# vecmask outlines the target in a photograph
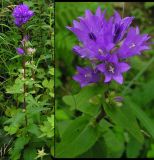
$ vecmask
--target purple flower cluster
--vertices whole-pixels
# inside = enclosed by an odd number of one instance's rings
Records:
[[[34,14],[34,12],[30,10],[28,6],[25,4],[19,4],[21,5],[17,5],[14,9],[13,12],[12,16],[13,14],[14,19],[14,23],[19,27],[20,27],[28,21],[29,21],[29,20]]]
[[[12,14],[14,18],[14,23],[19,27],[20,27],[24,24],[27,23],[34,14],[35,13],[31,10],[29,8],[26,4],[19,4],[21,5],[17,5],[14,9]],[[28,35],[25,35],[22,40],[21,43],[22,47],[16,48],[17,53],[20,55],[26,54],[25,53],[24,48],[29,39]]]
[[[105,77],[103,82],[109,82],[112,80],[114,80],[120,84],[124,83],[123,82],[123,77],[121,73],[126,72],[130,69],[130,65],[124,61],[128,58],[136,55],[140,55],[142,51],[149,49],[147,41],[150,37],[146,34],[139,34],[139,28],[130,27],[134,17],[126,17],[122,19],[118,12],[115,11],[114,15],[107,20],[105,17],[105,10],[103,13],[100,8],[99,6],[95,14],[92,14],[90,10],[85,10],[85,17],[79,17],[79,21],[73,20],[73,27],[66,27],[76,35],[81,44],[82,45],[77,45],[73,47],[73,51],[82,58],[89,59],[92,65],[93,66],[84,68],[78,67],[77,68],[78,73],[73,77],[74,80],[80,83],[81,87],[85,86],[91,83],[95,83],[100,80],[101,73]]]

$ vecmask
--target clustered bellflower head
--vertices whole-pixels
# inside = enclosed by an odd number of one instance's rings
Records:
[[[17,5],[14,9],[13,12],[12,16],[13,14],[14,19],[14,23],[19,27],[20,27],[28,21],[29,21],[34,14],[34,12],[30,10],[28,6],[25,4],[19,4],[21,5]]]
[[[134,18],[135,17],[128,17],[122,18],[116,10],[114,15],[107,20],[105,17],[105,12],[107,11],[102,12],[99,6],[94,14],[89,10],[85,10],[85,17],[79,17],[78,20],[73,20],[73,26],[66,28],[74,33],[77,37],[81,45],[76,45],[73,47],[73,51],[82,58],[87,59],[91,62],[91,67],[82,68],[77,66],[77,74],[72,78],[76,81],[79,82],[81,87],[85,86],[91,83],[95,83],[100,80],[100,76],[104,74],[104,82],[106,83],[112,81],[110,80],[114,80],[121,85],[123,82],[123,72],[127,72],[130,68],[130,65],[126,63],[126,59],[136,55],[140,55],[142,51],[150,49],[149,48],[147,41],[150,37],[146,34],[139,34],[139,27],[132,27],[130,26]]]
[[[24,24],[28,22],[34,14],[35,13],[31,10],[29,8],[26,4],[20,4],[16,6],[13,11],[12,15],[14,18],[14,23],[19,27],[20,27]],[[26,54],[25,53],[25,49],[23,48],[25,48],[27,43],[29,39],[29,36],[28,35],[24,35],[22,40],[21,43],[21,47],[17,48],[16,49],[17,53],[20,55]]]

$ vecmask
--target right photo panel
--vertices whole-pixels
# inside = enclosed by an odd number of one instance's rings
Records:
[[[154,2],[60,2],[55,2],[55,94],[55,157],[58,158],[154,158],[154,91],[153,93],[154,85],[154,20],[153,16],[154,12]]]

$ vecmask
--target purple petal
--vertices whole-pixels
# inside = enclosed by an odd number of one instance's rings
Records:
[[[92,12],[90,10],[86,10],[85,13],[86,18],[88,19],[92,16],[93,16]]]
[[[106,46],[106,49],[109,53],[110,49],[111,51],[115,45],[114,43],[108,43]]]
[[[151,48],[148,46],[142,46],[141,45],[140,50],[149,50]]]
[[[85,70],[81,67],[77,66],[77,71],[79,72],[83,72]]]
[[[129,27],[132,22],[134,18],[135,17],[127,17],[123,19],[122,22],[124,25],[126,30],[128,27]]]
[[[110,79],[112,78],[110,74],[105,74],[105,78],[104,82],[106,83],[112,80]]]
[[[97,67],[98,70],[104,73],[106,71],[105,66],[104,64],[99,64]]]
[[[138,25],[136,28],[136,34],[138,35],[140,32]]]
[[[118,68],[119,66],[119,71],[123,73],[124,72],[128,71],[130,69],[130,65],[129,65],[126,63],[123,62],[119,63],[119,64]]]
[[[81,26],[79,22],[75,20],[73,20],[73,23],[74,27],[80,29]]]
[[[120,14],[116,11],[114,11],[114,14],[115,22],[119,22],[121,19],[121,18]]]
[[[123,78],[122,74],[116,74],[118,75],[113,75],[113,79],[119,83],[120,84],[124,83],[123,82]]]
[[[75,81],[80,81],[80,77],[78,75],[74,75],[73,78]]]
[[[82,88],[88,85],[88,83],[84,82],[80,84],[81,88]]]
[[[102,8],[98,7],[95,14],[96,16],[100,17],[102,13],[101,10],[101,9]]]
[[[118,62],[118,58],[116,54],[112,54],[109,59],[110,62],[117,63]]]
[[[85,32],[73,27],[67,27],[69,26],[65,27],[70,30],[77,36],[80,41],[82,41],[86,40],[87,36],[85,33]]]

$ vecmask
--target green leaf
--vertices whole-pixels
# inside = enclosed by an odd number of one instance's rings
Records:
[[[69,117],[67,113],[63,110],[61,109],[57,109],[55,113],[57,115],[55,116],[57,120],[65,120],[69,119]]]
[[[44,87],[50,89],[48,90],[52,90],[54,86],[54,80],[53,79],[48,81],[46,78],[42,83],[42,84]]]
[[[10,118],[3,123],[6,124],[11,124],[9,126],[5,126],[4,129],[6,131],[11,135],[16,133],[21,125],[24,123],[25,113],[23,113],[21,109],[18,109],[16,113],[11,117],[13,118]]]
[[[27,95],[26,100],[27,104],[32,105],[30,106],[35,106],[39,107],[39,104],[38,103],[32,95],[28,94],[28,97]]]
[[[13,125],[16,124],[22,124],[20,123],[24,120],[25,114],[26,113],[23,113],[21,109],[18,109],[17,113],[14,115],[12,115],[14,116],[6,121],[5,120],[5,124],[9,124],[9,123]]]
[[[104,139],[107,149],[107,157],[110,158],[119,158],[121,157],[124,150],[124,138],[121,133],[115,132],[111,129],[108,129],[103,135]]]
[[[44,81],[43,79],[42,85],[47,88],[48,88],[48,83],[49,83],[47,79],[45,79]]]
[[[110,106],[109,106],[105,104],[103,105],[106,113],[111,119],[112,121],[121,127],[126,130],[141,143],[143,142],[143,135],[142,135],[139,127],[135,117],[128,106],[123,106],[119,108],[118,107]]]
[[[99,128],[103,134],[105,132],[110,128],[108,127],[113,127],[113,125],[104,119],[102,119],[99,123]]]
[[[40,88],[44,88],[39,84],[35,84],[34,83],[35,87]]]
[[[16,123],[15,125],[11,126],[13,125],[7,126],[6,127],[5,125],[4,130],[10,134],[11,135],[15,134],[19,128],[19,127]]]
[[[23,2],[29,6],[29,7],[33,7],[34,6],[34,2],[29,1],[25,1]]]
[[[27,129],[29,133],[31,133],[38,137],[42,134],[41,133],[38,126],[35,124],[32,124],[28,125]]]
[[[24,156],[23,154],[24,160],[34,160],[35,159],[37,155],[37,151],[36,148],[28,146],[24,151]]]
[[[62,135],[62,139],[61,143],[57,144],[56,145],[55,150],[56,148],[55,155],[58,158],[73,158],[78,156],[85,152],[93,146],[99,137],[98,130],[93,126],[89,124],[89,120],[84,116],[82,116],[78,118],[72,121],[72,122],[65,130]]]
[[[103,95],[103,88],[99,86],[94,85],[92,86],[88,86],[82,89],[78,94],[69,96],[65,96],[63,97],[63,101],[68,105],[72,107],[72,109],[76,109],[82,112],[86,113],[90,115],[94,115],[98,113],[100,105],[99,101],[98,100],[101,96],[102,93]],[[95,97],[98,96],[98,98]]]
[[[80,157],[88,157],[90,156],[92,158],[116,158],[121,157],[122,154],[124,150],[124,139],[123,130],[121,128],[115,127],[110,123],[104,119],[102,119],[99,124],[99,128],[102,136],[98,139],[97,143],[87,152],[82,156]],[[111,129],[112,128],[114,129]]]
[[[47,121],[45,121],[44,120],[43,125],[40,126],[40,129],[42,133],[40,137],[44,137],[45,136],[49,138],[53,137],[54,135],[54,115],[51,115],[51,117],[47,117]]]
[[[60,121],[56,124],[55,130],[57,131],[58,130],[59,135],[62,136],[64,131],[65,131],[65,130],[72,122],[72,120],[68,119],[70,120],[66,120]],[[55,117],[57,118],[56,115]]]
[[[49,70],[49,74],[53,76],[54,74],[54,68],[50,68]]]
[[[46,111],[52,109],[50,108],[40,106],[38,107],[32,107],[31,105],[27,105],[27,111],[26,109],[27,114],[32,115],[37,114],[35,113],[40,113],[42,111]]]
[[[77,158],[88,158],[86,157],[91,158],[106,158],[107,151],[106,146],[106,145],[103,138],[101,136],[97,141],[92,148],[91,148],[86,152]]]
[[[139,156],[140,152],[141,149],[143,144],[139,143],[134,137],[130,136],[129,141],[127,144],[126,151],[127,158],[137,158]]]
[[[154,95],[153,88],[150,86],[154,86],[154,81],[153,79],[149,81],[148,81],[144,84],[143,84],[141,88],[138,88],[134,90],[131,97],[133,101],[136,101],[134,102],[140,105],[145,105],[150,102],[154,99]]]
[[[151,147],[152,148],[148,151],[147,156],[149,158],[154,158],[154,144],[152,144]]]
[[[21,57],[20,55],[17,55],[13,57],[9,60],[11,60]]]
[[[24,80],[22,80],[18,78],[15,80],[15,84],[13,86],[9,86],[6,90],[7,92],[6,93],[15,94],[19,93],[17,94],[21,93],[20,94],[24,92],[23,88],[24,82],[25,84]]]
[[[18,138],[15,140],[15,143],[13,149],[11,151],[11,158],[10,156],[11,160],[19,160],[21,155],[21,151],[23,150],[25,145],[29,142],[30,138],[25,136],[22,136]]]
[[[154,124],[152,120],[151,122],[151,120],[141,108],[137,106],[134,102],[129,99],[127,99],[127,102],[126,102],[129,106],[132,111],[133,111],[136,116],[140,121],[145,128],[146,128],[150,135],[154,138]]]

